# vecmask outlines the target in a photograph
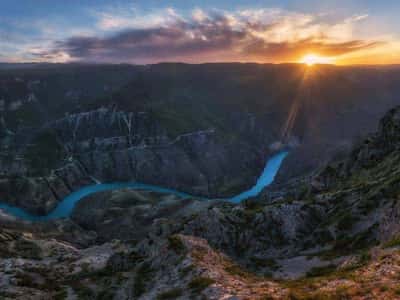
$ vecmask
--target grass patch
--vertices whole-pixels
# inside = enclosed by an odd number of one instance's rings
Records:
[[[23,258],[32,259],[40,259],[41,257],[42,252],[40,247],[36,244],[35,243],[28,240],[22,239],[21,239],[17,241],[15,245],[15,249],[19,256]]]
[[[400,286],[397,286],[394,291],[394,294],[400,296]]]
[[[158,295],[156,299],[158,300],[175,299],[181,296],[182,294],[182,289],[178,288],[174,288],[174,289],[169,290],[161,293]]]
[[[194,292],[198,293],[202,291],[208,287],[216,281],[212,279],[207,277],[195,277],[188,285],[188,287]]]
[[[97,298],[96,296],[96,300],[105,300],[114,299],[114,291],[113,293],[112,289],[107,288],[98,293]]]
[[[190,272],[194,270],[194,266],[192,265],[190,265],[180,270],[180,276],[183,278],[187,276]]]
[[[65,152],[63,146],[59,143],[56,132],[52,130],[46,130],[37,135],[31,142],[31,144],[27,148],[24,154],[25,158],[28,162],[32,173],[36,176],[40,176],[45,175],[52,169],[56,167],[59,162],[65,157]]]
[[[153,270],[149,264],[147,263],[143,263],[138,269],[135,277],[134,284],[134,296],[138,297],[142,295],[146,290],[146,286],[147,282],[151,279],[151,276],[153,272]]]
[[[275,260],[270,258],[266,259],[261,259],[256,257],[252,257],[251,260],[257,267],[265,267],[270,269],[271,270],[275,271],[279,269],[280,267],[279,265]]]
[[[357,220],[358,219],[354,217],[351,212],[349,212],[344,214],[343,214],[340,218],[337,224],[337,229],[341,231],[350,230],[352,229],[353,225]]]
[[[175,235],[172,235],[168,237],[168,248],[174,251],[178,254],[181,254],[185,252],[185,247],[182,241],[179,236]]]
[[[17,284],[19,286],[27,287],[32,288],[38,288],[39,286],[34,280],[32,276],[28,274],[20,272],[16,274]]]
[[[308,271],[306,274],[307,277],[319,277],[329,275],[333,273],[336,269],[336,266],[334,265],[326,265],[328,266],[316,267],[315,267]]]
[[[78,299],[96,299],[95,297],[95,293],[88,287],[81,283],[75,283],[75,285],[73,288],[78,297]]]
[[[400,246],[400,236],[398,236],[389,241],[383,244],[383,248],[388,248]]]
[[[343,236],[334,241],[332,248],[328,250],[320,252],[318,255],[321,258],[325,260],[330,260],[338,257],[356,253],[370,248],[378,244],[378,241],[373,238],[374,234],[374,230],[377,228],[376,224],[366,230],[355,235],[351,236]]]
[[[295,291],[290,291],[290,292],[287,298],[290,300],[349,300],[352,298],[351,296],[345,288],[340,288],[334,291],[319,291],[315,292]]]
[[[68,293],[66,288],[63,288],[63,289],[56,293],[53,297],[55,297],[52,299],[57,300],[63,300],[67,299],[68,295]]]
[[[244,277],[248,277],[249,274],[241,267],[237,265],[233,264],[226,267],[225,266],[225,271],[232,275],[237,276]]]

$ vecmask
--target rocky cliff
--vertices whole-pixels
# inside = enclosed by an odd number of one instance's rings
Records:
[[[47,212],[54,208],[58,201],[73,191],[87,184],[98,182],[119,182],[134,181],[174,188],[178,190],[196,195],[210,197],[227,197],[244,189],[254,183],[268,157],[267,152],[258,146],[238,140],[229,140],[221,136],[212,128],[178,135],[173,138],[169,137],[165,128],[147,112],[126,112],[103,108],[83,113],[73,114],[47,124],[30,139],[31,143],[23,144],[19,152],[22,156],[19,164],[6,158],[1,161],[4,177],[1,183],[0,198],[36,213]]]

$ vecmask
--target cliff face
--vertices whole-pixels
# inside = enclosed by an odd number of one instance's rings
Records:
[[[359,142],[354,148],[347,159],[338,162],[334,162],[323,170],[315,180],[315,184],[325,188],[332,186],[343,180],[356,176],[361,173],[373,173],[383,161],[392,162],[394,168],[400,145],[400,108],[396,107],[388,112],[381,120],[379,124],[378,131]]]
[[[21,145],[19,152],[25,157],[19,163],[1,160],[5,177],[1,182],[0,197],[21,207],[27,208],[34,212],[45,212],[50,210],[56,205],[57,201],[82,186],[99,181],[104,182],[117,182],[134,181],[174,188],[191,194],[209,197],[226,197],[242,190],[254,183],[267,158],[266,152],[258,146],[244,141],[227,139],[218,135],[215,129],[200,130],[179,135],[173,138],[169,137],[165,128],[147,112],[124,112],[101,108],[97,110],[67,116],[54,122],[49,122],[30,138],[34,146]],[[58,147],[57,157],[50,159]]]
[[[135,181],[175,188],[179,190],[195,194],[209,196],[225,196],[230,194],[223,189],[235,188],[235,180],[238,184],[238,189],[253,181],[256,171],[260,171],[265,158],[258,147],[241,141],[230,141],[219,137],[215,129],[209,129],[181,134],[173,138],[167,135],[168,130],[156,119],[151,114],[143,112],[131,113],[102,109],[95,111],[71,116],[48,126],[56,129],[64,145],[89,174],[101,181]],[[241,174],[252,174],[246,168],[253,169],[254,175],[240,183]]]

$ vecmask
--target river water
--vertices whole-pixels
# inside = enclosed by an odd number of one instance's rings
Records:
[[[23,209],[0,202],[0,207],[5,213],[21,219],[33,222],[38,221],[45,221],[60,218],[65,218],[70,216],[77,202],[89,195],[98,192],[122,189],[130,188],[133,189],[151,191],[160,193],[173,194],[183,199],[192,198],[199,198],[173,189],[165,188],[159,186],[140,183],[106,183],[102,184],[97,184],[84,187],[72,193],[63,199],[56,207],[56,208],[47,215],[41,216],[34,215],[29,213]],[[239,203],[244,200],[258,195],[264,188],[272,183],[283,161],[288,154],[286,150],[271,157],[267,162],[263,171],[257,181],[255,185],[248,190],[241,193],[233,197],[219,200],[229,201],[235,203]]]

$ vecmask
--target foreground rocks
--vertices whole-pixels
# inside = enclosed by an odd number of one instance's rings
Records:
[[[350,257],[335,269],[330,266],[311,269],[303,280],[277,281],[267,277],[255,275],[234,262],[231,258],[209,246],[206,240],[192,236],[178,235],[171,235],[166,238],[149,237],[135,246],[118,241],[82,249],[77,248],[68,243],[51,240],[37,239],[31,235],[2,230],[0,234],[1,247],[13,248],[13,254],[10,258],[2,251],[0,261],[0,296],[4,299],[399,299],[398,291],[400,264],[399,248],[375,248],[361,257],[354,256]]]

